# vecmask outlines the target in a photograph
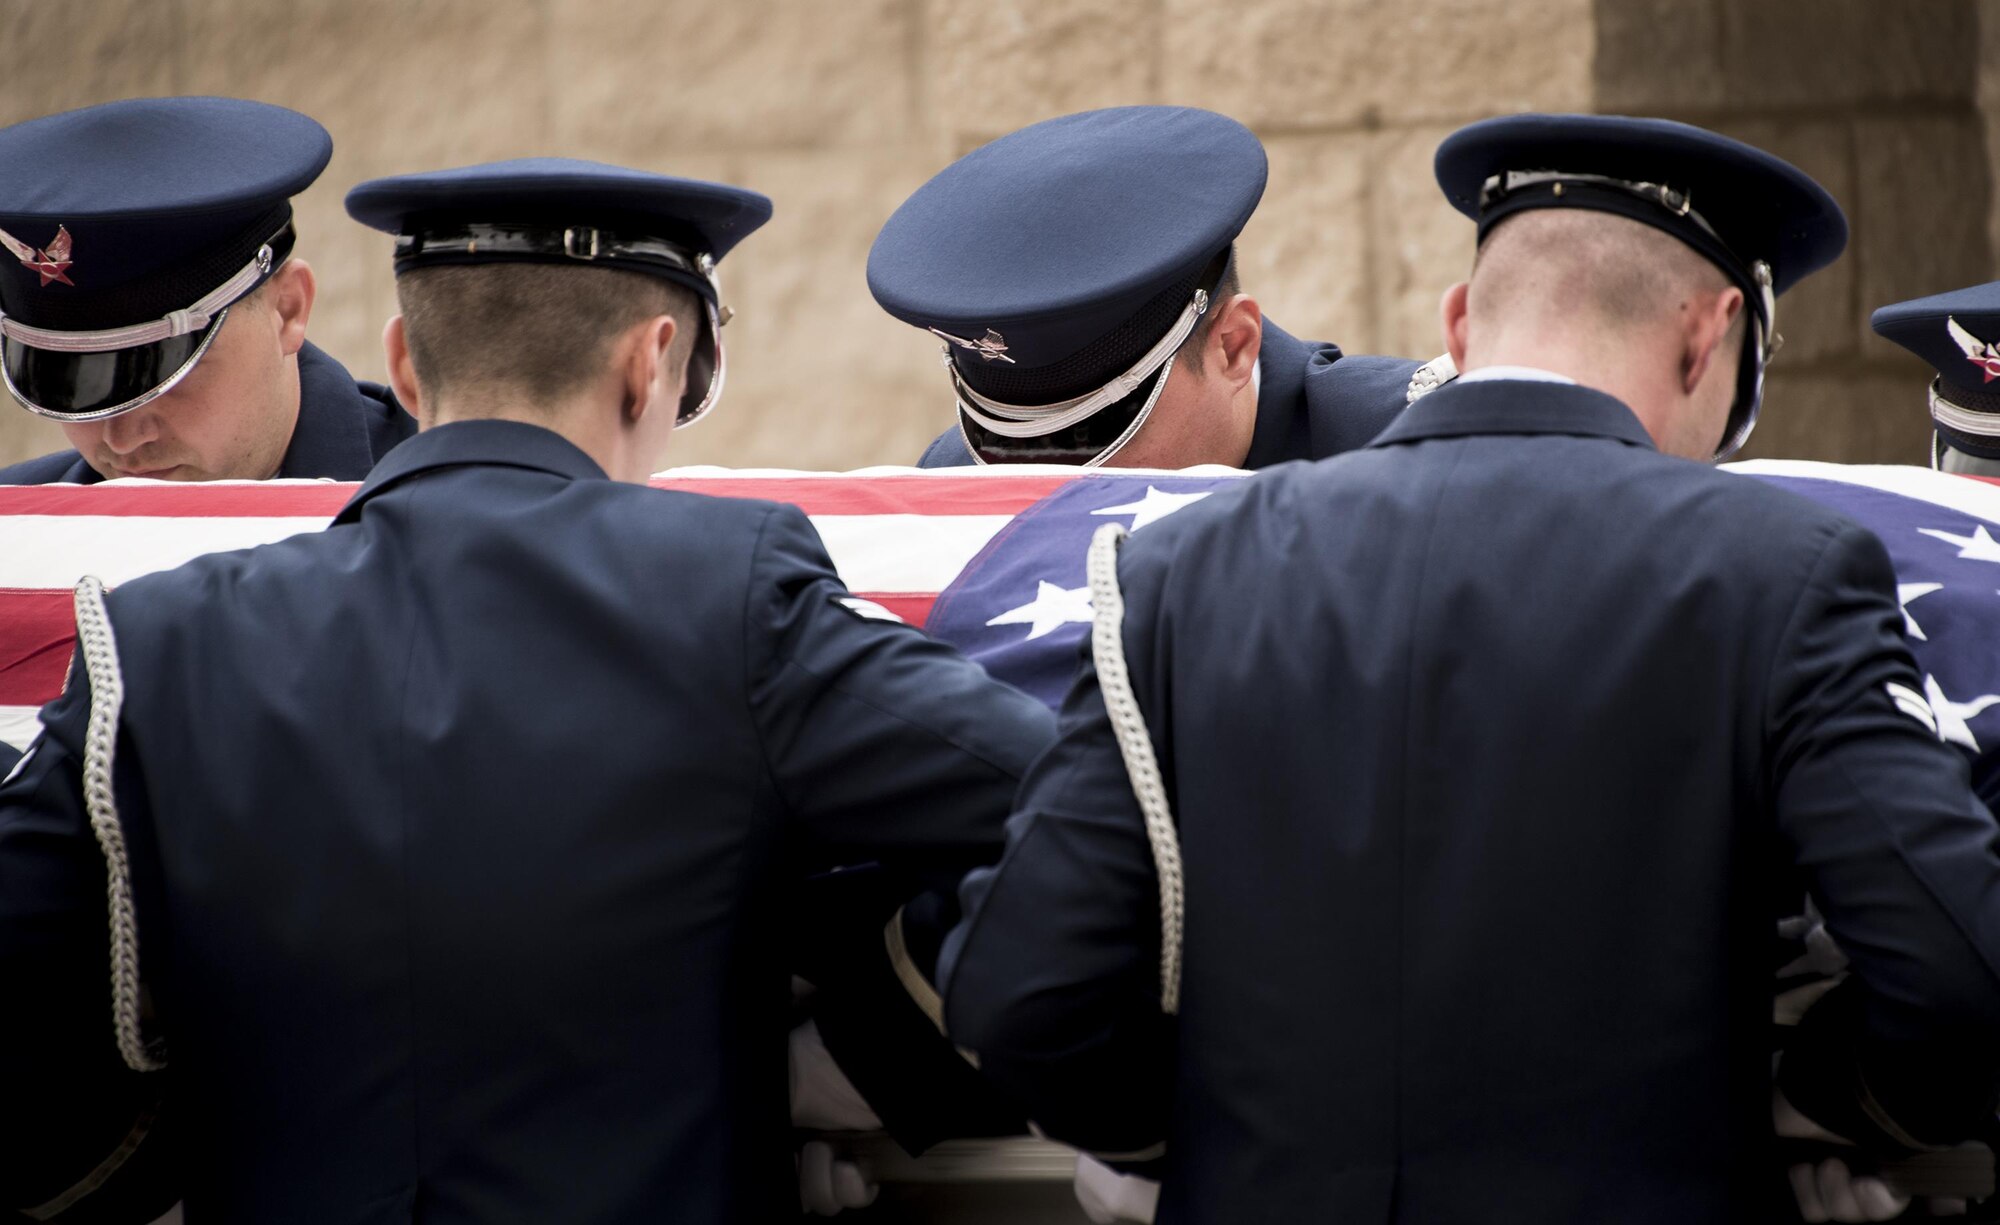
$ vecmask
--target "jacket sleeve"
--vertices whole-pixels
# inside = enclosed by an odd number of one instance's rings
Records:
[[[776,508],[766,520],[751,575],[750,694],[772,778],[785,806],[805,835],[835,864],[879,860],[942,870],[937,882],[954,886],[965,867],[995,858],[1014,791],[1026,768],[1053,736],[1054,716],[1034,699],[996,680],[954,650],[851,596],[802,512],[789,506]]]
[[[934,950],[955,914],[955,889],[965,870],[999,857],[1007,812],[1021,776],[1053,735],[1053,714],[944,645],[850,596],[803,513],[781,506],[766,518],[752,569],[748,634],[751,700],[775,788],[801,835],[809,865],[824,870],[805,881],[795,900],[795,968],[817,987],[812,1008],[828,1050],[902,1145],[914,1153],[950,1136],[1009,1134],[1021,1123],[941,1036],[931,979]]]
[[[959,428],[955,425],[930,442],[915,466],[926,469],[974,465],[975,461],[967,450]]]
[[[1965,762],[1938,737],[1938,719],[1905,645],[1890,559],[1873,534],[1849,525],[1835,532],[1820,556],[1782,638],[1769,685],[1769,756],[1779,826],[1857,980],[1835,1006],[1810,1009],[1787,1049],[1779,1082],[1796,1106],[1828,1129],[1862,1143],[1893,1148],[1952,1143],[1991,1121],[2000,1086],[2000,986],[2000,827],[1969,789]]]
[[[1151,847],[1108,716],[1095,669],[1086,656],[1080,678],[1064,702],[1056,745],[1030,771],[1009,826],[1007,852],[998,867],[971,872],[960,892],[965,918],[948,939],[941,957],[947,1027],[956,1042],[977,1053],[983,1073],[1015,1098],[1043,1132],[1112,1161],[1142,1161],[1158,1155],[1165,1136],[1173,1027],[1160,1009],[1160,902]],[[1130,621],[1125,636],[1134,676],[1146,672]],[[1155,738],[1164,769],[1171,752]]]
[[[44,730],[0,790],[0,1086],[0,1218],[17,1211],[34,1219],[73,1222],[149,1222],[170,1207],[179,1194],[165,1088],[170,1072],[139,1074],[126,1068],[117,1050],[112,1024],[105,866],[85,809],[81,775],[82,743],[91,697],[80,666],[73,666],[67,693],[43,711]]]

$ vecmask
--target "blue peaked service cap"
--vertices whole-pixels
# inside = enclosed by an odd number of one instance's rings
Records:
[[[867,280],[877,302],[891,315],[941,338],[969,451],[981,462],[1100,463],[1137,433],[1163,388],[1172,357],[1200,319],[1227,267],[1233,242],[1258,206],[1267,179],[1263,146],[1246,127],[1222,115],[1187,107],[1129,106],[1073,114],[1033,125],[982,146],[940,171],[889,217],[870,251]]]
[[[1526,114],[1480,121],[1455,132],[1440,145],[1435,158],[1436,178],[1454,208],[1476,220],[1481,241],[1509,216],[1537,208],[1582,208],[1613,213],[1669,233],[1717,265],[1745,295],[1755,333],[1746,335],[1737,399],[1718,455],[1732,453],[1748,438],[1761,403],[1763,369],[1778,343],[1774,298],[1841,255],[1849,236],[1845,216],[1830,194],[1807,174],[1769,153],[1701,128],[1659,119],[1600,115]]]
[[[1928,396],[1938,442],[1982,459],[2000,460],[2000,386],[1993,385],[2000,376],[2000,282],[1992,282],[1882,307],[1870,317],[1873,330],[1929,363],[1936,372]]]
[[[725,371],[720,331],[731,315],[722,301],[716,265],[733,247],[771,218],[772,204],[763,194],[738,187],[570,158],[528,158],[377,179],[354,186],[344,201],[353,219],[396,236],[396,274],[429,267],[529,263],[617,270],[660,278],[693,291],[705,305],[702,328],[690,355],[686,394],[676,421],[686,426],[704,415],[720,397]]]
[[[231,304],[258,287],[292,252],[291,198],[318,178],[331,156],[332,140],[318,122],[283,107],[227,98],[177,97],[124,100],[48,116],[0,129],[0,240],[0,319],[6,386],[18,403],[44,416],[74,422],[104,419],[149,403],[182,380],[206,351]]]

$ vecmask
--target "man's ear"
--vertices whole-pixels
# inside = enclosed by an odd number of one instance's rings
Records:
[[[1444,294],[1440,304],[1440,318],[1446,350],[1455,366],[1463,371],[1469,346],[1469,282],[1461,281],[1451,286]]]
[[[316,297],[316,277],[308,262],[295,258],[289,260],[266,281],[267,298],[278,317],[280,339],[283,355],[289,357],[297,354],[305,343],[309,319]]]
[[[624,363],[625,382],[623,412],[628,422],[635,424],[660,401],[666,404],[665,412],[677,413],[685,372],[670,369],[670,351],[679,325],[670,314],[653,317],[634,327]]]
[[[1248,382],[1261,350],[1262,330],[1261,307],[1249,294],[1236,294],[1220,306],[1220,314],[1209,333],[1207,351],[1204,355],[1204,368],[1215,367],[1223,378],[1234,387]]]
[[[1727,362],[1733,355],[1718,352],[1744,307],[1744,296],[1739,287],[1729,286],[1711,297],[1700,296],[1683,308],[1684,351],[1682,360],[1683,394],[1692,394],[1716,362]]]
[[[397,399],[419,422],[422,428],[430,424],[425,416],[423,396],[415,375],[407,340],[405,319],[399,314],[390,319],[385,326],[382,340],[387,363],[390,386]]]

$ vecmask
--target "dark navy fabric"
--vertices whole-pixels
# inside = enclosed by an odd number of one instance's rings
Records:
[[[1907,643],[1922,676],[1925,701],[1939,713],[1940,737],[1966,757],[1974,790],[1990,806],[2000,805],[2000,688],[2000,651],[1993,650],[1996,562],[2000,562],[2000,548],[1989,522],[1936,503],[1846,481],[1760,473],[1759,478],[1835,509],[1869,528],[1881,539],[1895,569]]]
[[[308,341],[299,352],[300,408],[298,421],[277,476],[281,479],[321,478],[348,481],[360,481],[389,450],[416,432],[416,421],[401,407],[387,386],[356,379],[336,360]],[[0,468],[0,485],[31,485],[61,483],[92,484],[105,479],[72,449]]]
[[[971,466],[975,463],[966,448],[963,435],[958,427],[955,425],[929,443],[915,465],[921,468],[933,468]]]
[[[1482,206],[1480,190],[1490,176],[1507,171],[1579,172],[1668,187],[1680,193],[1714,232],[1713,238],[1689,218],[1617,193],[1600,197],[1585,189],[1555,195],[1549,185],[1527,190],[1534,206],[1604,207],[1681,237],[1735,276],[1743,276],[1752,260],[1768,261],[1777,294],[1836,259],[1845,247],[1849,228],[1837,201],[1811,177],[1770,153],[1703,129],[1667,120],[1609,115],[1525,114],[1484,119],[1458,130],[1441,143],[1435,155],[1435,176],[1453,206],[1470,218],[1491,219],[1496,210]],[[1709,249],[1717,238],[1727,255]],[[1522,201],[1507,201],[1500,209],[1518,207]]]
[[[1881,1144],[1884,1118],[1928,1142],[1956,1139],[1991,1117],[2000,1008],[2000,829],[1968,789],[1965,762],[1895,696],[1923,685],[1904,645],[1894,577],[1880,541],[1842,516],[1763,483],[1660,455],[1622,403],[1588,389],[1503,381],[1448,386],[1419,401],[1368,450],[1253,477],[1135,535],[1121,560],[1127,659],[1180,832],[1186,882],[1184,979],[1178,1019],[1159,1013],[1159,897],[1153,857],[1089,662],[1061,712],[1061,736],[1024,783],[1002,865],[967,878],[964,920],[941,953],[949,1030],[1052,1136],[1124,1154],[1167,1142],[1160,1221],[1763,1222],[1790,1214],[1770,1131],[1771,932],[1806,882],[1854,968],[1844,1008],[1811,1010],[1797,1040],[1811,1084],[1780,1077],[1833,1130]]]
[[[0,228],[39,251],[66,229],[72,249],[61,280],[51,281],[14,257],[0,251],[0,309],[24,324],[66,330],[95,330],[151,321],[191,304],[237,271],[290,217],[289,199],[311,184],[331,159],[332,139],[315,120],[282,107],[229,98],[177,97],[122,100],[23,122],[0,130],[0,163],[11,167],[0,187]]]
[[[1393,420],[1405,405],[1408,381],[1421,363],[1401,358],[1343,355],[1338,345],[1297,339],[1266,318],[1260,348],[1260,385],[1256,423],[1246,468],[1261,468],[1292,460],[1326,458],[1365,445]],[[973,463],[956,425],[932,441],[916,464],[924,468],[967,466]]]
[[[546,157],[509,160],[460,168],[377,179],[355,186],[346,197],[347,212],[358,222],[391,233],[406,233],[429,216],[444,216],[498,222],[615,226],[624,217],[646,235],[689,241],[719,259],[772,216],[772,202],[760,193],[728,185],[680,178],[580,159]],[[660,233],[662,219],[672,219],[676,233]]]
[[[1871,315],[1872,330],[1917,355],[1937,372],[1938,393],[1956,407],[1996,416],[1983,432],[1967,436],[1942,421],[1937,426],[1952,444],[1988,459],[2000,452],[2000,391],[1992,385],[2000,376],[2000,282],[1993,282],[1881,307]]]
[[[763,1221],[797,1213],[786,1103],[788,881],[822,866],[874,861],[935,881],[995,856],[1016,780],[1053,732],[1053,715],[912,627],[857,615],[805,515],[794,507],[617,485],[558,435],[524,424],[481,420],[435,428],[390,455],[328,530],[128,582],[110,600],[126,680],[117,791],[134,864],[143,971],[168,1043],[185,1144],[188,1219],[224,1222]],[[68,1104],[96,1084],[131,1090],[107,1065],[104,875],[77,782],[88,689],[75,675],[18,779],[0,790],[0,981],[34,1008],[0,1008],[0,1080],[8,1085],[6,1148],[0,1187],[18,1202],[77,1179],[103,1155]]]
[[[1139,313],[1150,299],[1201,270],[1239,234],[1261,199],[1268,171],[1262,144],[1243,124],[1213,112],[1178,106],[1126,106],[1073,114],[1038,123],[990,142],[946,167],[903,203],[884,225],[871,249],[867,272],[870,289],[885,311],[908,323],[974,339],[994,328],[1004,335],[1009,369],[1047,367],[1071,357]],[[1134,360],[1165,331],[1164,323],[1154,334],[1138,339],[1124,361]],[[1178,315],[1193,287],[1170,304]],[[971,369],[983,360],[974,356],[959,363]]]
[[[1966,352],[1964,344],[1952,335],[1946,324],[1952,320],[1983,345],[2000,339],[2000,282],[1991,282],[1881,307],[1871,315],[1871,327],[1878,334],[1906,348],[1932,366],[1949,386],[1963,386],[1974,391],[1990,390],[1987,385],[2000,376],[2000,356]]]
[[[1100,470],[1072,481],[1014,517],[939,595],[925,621],[926,632],[962,651],[992,675],[1057,708],[1075,675],[1077,646],[1089,635],[1091,611],[1086,571],[1089,543],[1097,529],[1111,522],[1138,531],[1245,478],[1236,475],[1200,476],[1119,475],[1115,470]]]

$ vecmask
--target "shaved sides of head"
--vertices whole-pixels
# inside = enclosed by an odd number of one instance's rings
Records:
[[[1501,222],[1480,246],[1470,284],[1469,309],[1474,319],[1559,319],[1564,328],[1596,325],[1612,332],[1641,327],[1674,315],[1694,295],[1711,295],[1731,285],[1724,272],[1684,243],[1659,229],[1613,214],[1587,209],[1547,208],[1520,213]]]
[[[432,394],[489,395],[519,392],[538,402],[559,399],[599,376],[616,334],[649,318],[669,314],[678,325],[667,358],[670,368],[686,362],[697,332],[701,302],[692,291],[659,278],[625,270],[532,263],[421,266],[397,277],[396,285],[416,375]]]

